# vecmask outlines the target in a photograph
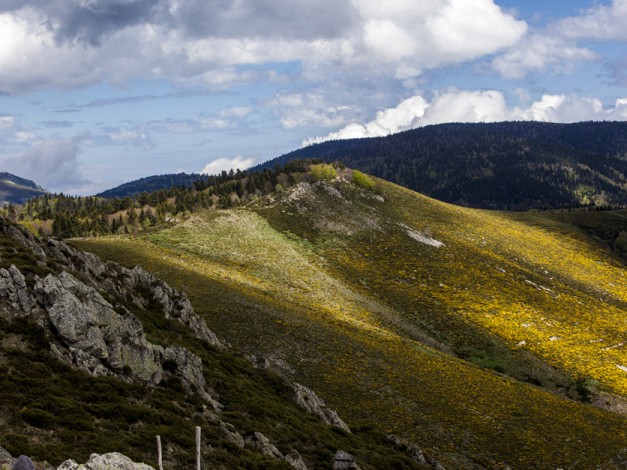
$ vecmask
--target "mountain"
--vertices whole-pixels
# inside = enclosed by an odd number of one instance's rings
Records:
[[[0,225],[0,448],[0,465],[12,467],[12,456],[27,455],[38,463],[37,468],[53,468],[69,459],[92,462],[94,468],[129,468],[126,457],[110,454],[100,457],[91,454],[121,451],[133,460],[156,464],[155,435],[162,437],[165,468],[193,468],[195,426],[202,427],[202,462],[205,469],[262,468],[286,469],[331,468],[334,460],[348,465],[356,459],[363,469],[393,468],[412,469],[434,468],[438,462],[409,442],[368,429],[351,429],[312,390],[270,370],[278,362],[258,354],[247,358],[215,336],[194,309],[186,295],[138,267],[130,269],[102,260],[55,239],[36,239],[23,228],[1,220]],[[79,468],[70,461],[58,469]]]
[[[179,174],[168,174],[145,177],[137,180],[125,183],[119,186],[102,192],[96,195],[97,197],[110,198],[121,198],[134,196],[146,192],[151,192],[163,189],[167,189],[175,187],[182,187],[191,188],[195,182],[205,178],[203,175],[197,174],[177,173]]]
[[[123,236],[72,240],[73,245],[130,268],[137,265],[186,293],[195,310],[213,332],[243,354],[266,356],[270,368],[315,391],[352,429],[397,435],[428,453],[446,468],[619,468],[627,462],[627,357],[625,351],[627,286],[625,266],[610,245],[589,231],[611,219],[611,231],[627,234],[625,211],[586,211],[562,218],[551,213],[512,213],[471,209],[445,203],[339,165],[311,165],[307,171],[267,173],[272,191],[247,192],[252,176],[228,183],[227,189],[209,188],[203,191],[224,191],[225,198],[214,197],[210,208],[200,205],[167,226]]]
[[[586,122],[571,124],[562,124],[531,122],[502,122],[495,123],[433,125],[383,137],[342,140],[321,143],[294,151],[255,167],[251,171],[282,165],[291,160],[316,158],[328,161],[340,161],[350,167],[390,181],[443,201],[470,207],[512,210],[545,209],[593,204],[627,205],[627,122]]]
[[[34,182],[14,175],[3,171],[0,175],[0,206],[8,203],[17,204],[21,204],[31,198],[48,194],[46,190]]]

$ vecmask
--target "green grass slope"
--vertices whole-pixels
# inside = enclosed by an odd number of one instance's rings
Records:
[[[180,225],[143,238],[113,238],[75,241],[81,247],[126,264],[139,264],[186,292],[209,326],[243,351],[260,351],[287,362],[295,378],[313,388],[353,426],[366,426],[407,436],[434,453],[449,468],[559,468],[612,468],[625,459],[626,417],[581,402],[588,399],[619,408],[627,393],[627,358],[625,350],[627,283],[625,268],[602,247],[580,233],[572,233],[507,214],[467,209],[448,205],[378,180],[379,195],[344,180],[310,185],[303,184],[236,209],[199,213]],[[341,175],[350,181],[350,170]]]

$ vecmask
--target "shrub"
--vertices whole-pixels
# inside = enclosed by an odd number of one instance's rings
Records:
[[[329,181],[334,180],[337,176],[337,172],[333,166],[328,164],[318,164],[311,166],[311,175],[315,181],[322,181],[320,180]]]
[[[356,185],[366,189],[373,190],[375,186],[374,181],[367,175],[363,173],[353,169],[352,176],[352,180]]]

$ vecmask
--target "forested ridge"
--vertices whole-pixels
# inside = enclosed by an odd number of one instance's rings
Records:
[[[318,160],[296,160],[275,168],[254,172],[231,171],[212,176],[201,176],[192,183],[191,187],[177,186],[157,190],[113,198],[106,198],[98,196],[80,197],[61,194],[49,194],[29,200],[21,206],[10,204],[1,209],[0,214],[8,220],[21,223],[32,232],[41,235],[51,235],[63,238],[117,234],[134,234],[162,227],[171,223],[175,223],[201,209],[232,207],[252,198],[284,189],[303,180],[311,180],[310,170],[312,165],[321,164]],[[332,168],[331,164],[322,166]]]
[[[470,124],[455,123],[429,126],[383,137],[341,140],[325,142],[294,151],[255,167],[253,171],[265,169],[298,158],[318,158],[328,161],[341,161],[347,166],[401,185],[440,200],[470,207],[511,210],[545,209],[592,205],[627,205],[627,122],[586,122],[571,124],[563,124],[532,122],[503,122]]]

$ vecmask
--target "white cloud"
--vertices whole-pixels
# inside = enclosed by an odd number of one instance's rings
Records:
[[[586,48],[578,47],[557,36],[538,34],[526,38],[503,54],[493,59],[492,68],[501,74],[504,78],[513,79],[523,78],[530,72],[538,72],[549,71],[553,73],[571,72],[574,68],[575,64],[582,61],[599,59],[596,53]]]
[[[503,54],[492,61],[492,68],[506,78],[521,78],[532,72],[570,73],[579,62],[584,61],[600,60],[599,56],[590,49],[577,44],[583,40],[610,41],[627,41],[627,0],[613,0],[610,5],[598,4],[576,16],[565,18],[551,23],[541,31],[527,37],[517,43]]]
[[[354,107],[346,105],[336,105],[332,104],[330,99],[331,91],[326,90],[326,95],[321,91],[302,93],[292,93],[278,92],[267,104],[275,110],[280,117],[281,123],[284,128],[290,129],[298,127],[310,125],[328,128],[338,127],[348,122],[348,117],[353,116],[358,112]]]
[[[315,137],[303,142],[303,146],[330,140],[383,136],[409,129],[434,124],[453,122],[494,122],[510,120],[529,120],[551,122],[574,122],[590,120],[627,120],[627,98],[617,99],[613,107],[605,107],[598,98],[560,95],[545,95],[525,108],[509,106],[503,94],[496,90],[474,91],[452,89],[436,93],[429,104],[422,96],[417,95],[402,101],[398,106],[377,112],[374,119],[364,124],[354,122],[323,137]],[[521,90],[517,90],[518,95],[525,95]]]
[[[208,163],[200,172],[201,174],[214,175],[221,173],[223,171],[235,170],[239,169],[243,171],[254,165],[258,159],[253,157],[246,158],[241,156],[237,156],[233,158],[227,158],[225,157],[216,159]]]
[[[276,79],[277,70],[250,70],[250,65],[301,62],[307,77],[365,73],[406,80],[426,69],[474,59],[513,45],[526,33],[526,24],[506,14],[491,0],[445,0],[416,2],[412,0],[389,0],[382,4],[373,0],[309,0],[298,2],[283,0],[243,0],[236,2],[208,2],[200,0],[144,0],[80,2],[27,0],[0,7],[0,90],[17,93],[49,86],[76,87],[106,81],[121,85],[133,79],[165,79],[181,86],[204,86],[225,89],[240,83]]]
[[[0,156],[0,165],[4,170],[34,181],[38,184],[54,192],[70,192],[76,187],[87,183],[81,173],[81,168],[78,161],[79,148],[74,141],[66,140],[51,139],[37,142],[30,149]]]
[[[564,19],[556,23],[554,27],[557,32],[565,37],[574,38],[586,38],[602,40],[619,40],[623,41],[627,40],[627,29],[625,26],[627,23],[627,0],[613,0],[610,5],[599,4],[583,12],[581,15]]]

